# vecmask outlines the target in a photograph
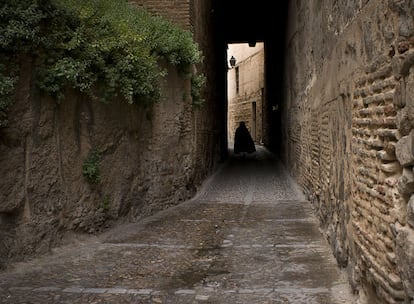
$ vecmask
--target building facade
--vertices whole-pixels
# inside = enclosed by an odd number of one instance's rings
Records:
[[[229,58],[233,57],[236,61],[234,66],[232,66],[229,59],[228,82],[228,139],[229,143],[233,143],[235,131],[241,121],[245,122],[256,144],[262,143],[263,125],[263,121],[264,75],[264,42],[259,42],[253,47],[249,47],[248,43],[233,44],[229,44],[227,53]]]

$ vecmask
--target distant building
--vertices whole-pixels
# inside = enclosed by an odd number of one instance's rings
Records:
[[[255,142],[259,145],[262,141],[263,127],[263,121],[264,75],[264,43],[256,43],[255,47],[249,47],[248,43],[234,44],[229,44],[228,51],[228,59],[232,58],[236,59],[236,64],[232,67],[229,60],[228,80],[228,139],[231,144],[234,139],[234,135],[235,131],[238,126],[240,121],[244,121],[250,132]]]

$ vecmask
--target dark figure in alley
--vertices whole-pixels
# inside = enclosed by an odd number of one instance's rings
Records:
[[[239,154],[241,153],[244,157],[245,153],[252,153],[256,151],[255,145],[253,140],[244,122],[242,122],[244,121],[240,122],[239,127],[236,129],[234,143],[234,152],[235,154]]]

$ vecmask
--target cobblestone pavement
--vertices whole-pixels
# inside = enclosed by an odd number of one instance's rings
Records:
[[[233,157],[207,182],[194,199],[135,223],[120,225],[99,236],[93,237],[56,249],[49,255],[16,265],[11,269],[0,274],[0,303],[117,303],[221,303],[225,304],[240,303],[256,304],[275,303],[322,303],[327,304],[356,303],[343,273],[339,270],[328,246],[318,227],[318,223],[309,204],[292,181],[281,163],[261,146],[253,157],[239,158]]]

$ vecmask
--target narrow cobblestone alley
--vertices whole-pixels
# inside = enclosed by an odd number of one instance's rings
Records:
[[[238,303],[258,304],[271,303],[321,303],[330,304],[355,302],[345,276],[338,268],[327,243],[318,228],[318,223],[310,206],[278,160],[264,148],[259,147],[254,157],[240,158],[232,157],[204,186],[195,198],[178,206],[159,213],[138,223],[121,225],[99,236],[89,238],[72,245],[55,249],[53,254],[27,262],[17,264],[14,268],[0,274],[0,303],[221,303],[225,304]]]

